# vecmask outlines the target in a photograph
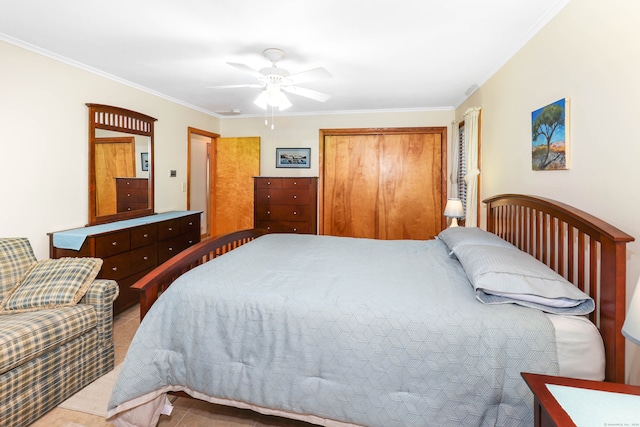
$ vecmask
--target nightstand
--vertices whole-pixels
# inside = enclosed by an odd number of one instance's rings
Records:
[[[528,373],[521,373],[534,396],[534,423],[535,427],[595,426],[640,426],[640,387],[636,386],[615,383],[584,380]],[[580,420],[587,419],[587,424]]]

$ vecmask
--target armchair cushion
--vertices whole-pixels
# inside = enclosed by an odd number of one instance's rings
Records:
[[[0,332],[0,375],[40,356],[66,343],[96,327],[98,317],[95,308],[88,304],[79,304],[75,306],[51,310],[43,310],[17,314],[0,316],[1,325]]]
[[[0,238],[0,301],[4,298],[9,291],[13,289],[25,272],[30,267],[36,262],[36,258],[27,238]]]
[[[102,265],[103,261],[97,258],[62,258],[38,261],[32,265],[0,304],[0,314],[8,312],[16,313],[74,305],[82,298],[97,275]]]

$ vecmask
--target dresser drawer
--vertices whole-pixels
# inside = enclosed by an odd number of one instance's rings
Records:
[[[282,188],[283,186],[283,182],[282,178],[256,178],[255,181],[257,187],[260,188]]]
[[[116,178],[116,181],[118,190],[137,189],[143,188],[148,190],[148,179],[144,178]]]
[[[131,288],[132,285],[153,269],[148,269],[125,278],[118,281],[119,290],[119,294],[114,303],[114,313],[119,313],[139,302],[139,291]]]
[[[158,263],[161,264],[194,244],[200,242],[200,231],[198,230],[188,234],[179,236],[174,238],[158,242]]]
[[[117,212],[125,212],[138,210],[147,209],[148,207],[148,202],[144,201],[142,202],[138,202],[131,200],[127,200],[125,201],[118,201],[117,206]]]
[[[277,221],[256,221],[255,228],[268,230],[269,232],[276,233],[301,233],[306,234],[310,233],[309,226],[309,222],[299,222]]]
[[[154,267],[158,265],[158,251],[156,245],[148,245],[128,252],[103,259],[103,265],[100,273],[98,277],[112,279],[116,281],[140,272]]]
[[[135,227],[131,229],[131,248],[133,249],[151,244],[157,243],[157,224],[154,223]]]
[[[104,258],[130,250],[130,233],[128,229],[123,231],[116,232],[95,236],[95,257],[100,258]]]
[[[181,218],[181,233],[183,234],[190,233],[196,231],[200,232],[200,214],[195,215],[191,215],[183,218]]]
[[[169,239],[180,235],[181,231],[181,219],[177,217],[176,219],[166,220],[158,223],[158,240],[160,241]]]
[[[289,189],[293,189],[300,188],[307,192],[311,184],[311,178],[296,178],[294,179],[287,179],[282,181],[282,188]]]
[[[307,205],[309,202],[309,193],[295,189],[257,189],[256,202],[260,204],[296,204]]]
[[[306,206],[282,205],[272,205],[270,206],[257,206],[255,209],[255,221],[271,221],[273,220],[278,221],[308,221],[309,217],[309,208]]]

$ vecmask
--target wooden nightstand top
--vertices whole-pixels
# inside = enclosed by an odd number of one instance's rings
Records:
[[[591,390],[629,395],[636,395],[640,396],[640,387],[630,385],[615,383],[584,380],[561,377],[527,373],[522,373],[522,376],[534,394],[534,404],[535,426],[576,426],[575,422],[563,408],[546,385],[554,385]],[[610,426],[617,425],[640,426],[640,406],[638,406],[637,420],[626,420],[620,425],[613,415]]]

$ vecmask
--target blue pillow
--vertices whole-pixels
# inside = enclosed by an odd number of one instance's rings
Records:
[[[463,267],[476,292],[476,299],[487,304],[498,304],[511,303],[542,310],[549,313],[560,314],[583,315],[592,312],[596,306],[590,297],[546,265],[527,253],[514,248],[492,246],[464,245],[456,248],[455,254]]]
[[[470,245],[493,246],[517,249],[515,246],[494,234],[483,230],[477,227],[451,227],[439,232],[438,239],[444,242],[449,249],[449,255],[455,254],[456,249],[464,245]]]

